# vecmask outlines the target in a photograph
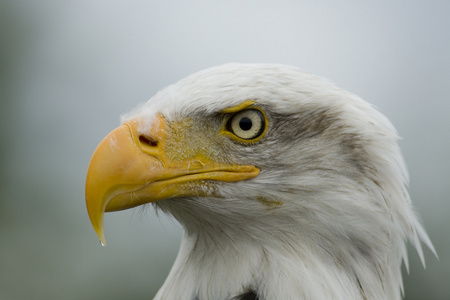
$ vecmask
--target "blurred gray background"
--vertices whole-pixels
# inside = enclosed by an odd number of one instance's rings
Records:
[[[165,279],[178,250],[181,228],[176,222],[164,216],[156,216],[154,211],[137,209],[105,215],[105,228],[108,246],[101,247],[88,218],[84,200],[84,180],[89,160],[96,146],[107,133],[118,125],[119,116],[148,99],[159,90],[198,70],[228,62],[267,62],[293,65],[328,78],[377,106],[395,125],[403,138],[401,146],[411,174],[411,196],[439,255],[439,261],[426,249],[427,269],[423,269],[416,253],[410,250],[410,275],[404,274],[406,299],[450,299],[450,159],[450,1],[268,1],[133,1],[48,1],[1,0],[0,5],[1,178],[0,183],[0,299],[151,299]]]

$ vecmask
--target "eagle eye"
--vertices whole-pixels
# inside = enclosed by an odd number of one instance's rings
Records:
[[[266,121],[261,111],[254,109],[249,109],[238,112],[230,117],[227,124],[227,129],[231,132],[237,137],[244,140],[252,140],[257,138],[261,136],[264,132],[266,128]]]

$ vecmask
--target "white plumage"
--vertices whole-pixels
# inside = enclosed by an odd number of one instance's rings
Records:
[[[146,103],[121,118],[124,124],[137,120],[136,133],[143,137],[157,125],[157,116],[163,116],[168,128],[165,132],[170,140],[164,148],[172,161],[182,161],[193,153],[202,153],[220,163],[255,166],[261,171],[256,177],[241,181],[198,180],[187,184],[200,196],[173,196],[153,203],[157,208],[174,216],[185,229],[178,257],[166,281],[155,299],[229,300],[252,291],[260,300],[289,299],[328,299],[357,300],[400,299],[402,291],[401,264],[403,259],[407,266],[406,240],[412,241],[423,261],[421,240],[434,252],[433,246],[415,216],[406,187],[408,179],[406,168],[397,143],[397,133],[386,117],[360,98],[336,87],[328,81],[288,66],[256,64],[227,64],[196,73],[161,91]],[[253,143],[231,138],[226,122],[229,107],[237,107],[248,100],[264,113],[268,125],[263,137]]]

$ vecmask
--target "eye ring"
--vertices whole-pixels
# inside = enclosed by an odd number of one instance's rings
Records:
[[[245,141],[252,141],[262,136],[265,131],[266,127],[266,118],[260,110],[256,109],[247,109],[236,113],[230,117],[227,123],[226,127],[229,132],[233,133],[236,137]]]

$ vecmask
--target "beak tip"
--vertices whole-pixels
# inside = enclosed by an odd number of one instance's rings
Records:
[[[102,229],[98,229],[100,230],[96,230],[96,232],[99,238],[100,243],[102,246],[106,246],[106,241],[104,233]]]
[[[101,212],[97,214],[92,214],[88,209],[90,220],[91,218],[91,223],[99,239],[102,246],[104,246],[106,245],[106,241],[104,233],[103,224],[103,212]]]

